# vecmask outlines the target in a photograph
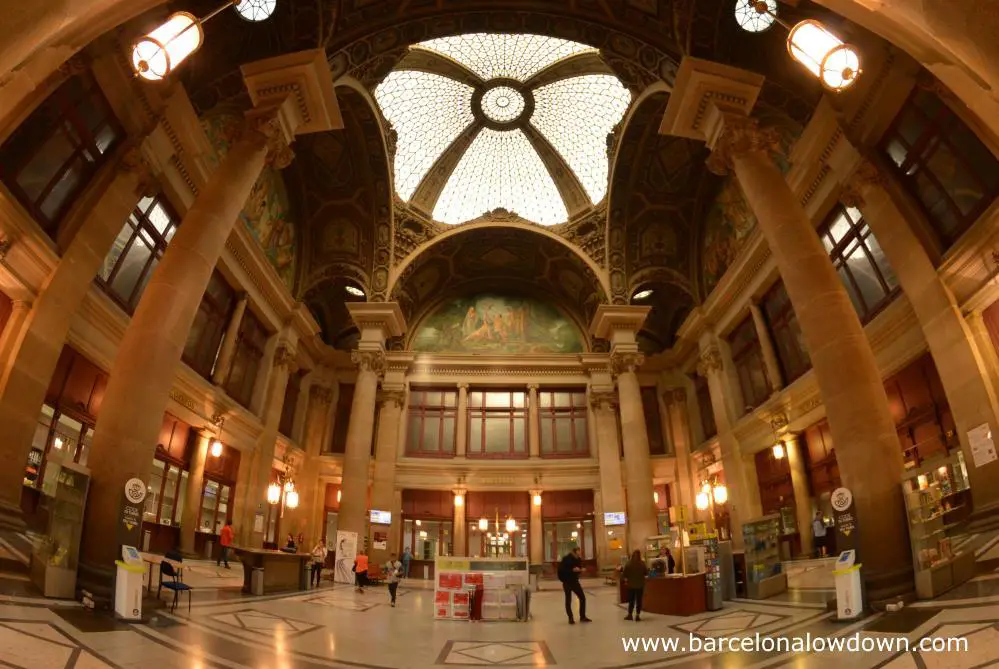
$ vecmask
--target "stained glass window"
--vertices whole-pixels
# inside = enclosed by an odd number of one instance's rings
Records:
[[[531,122],[552,144],[573,170],[593,202],[602,201],[608,186],[608,162],[606,158],[607,136],[623,116],[630,102],[630,94],[617,78],[610,75],[585,75],[557,81],[534,91],[535,109]]]
[[[421,71],[395,71],[390,73],[375,91],[376,99],[385,117],[393,126],[397,134],[397,144],[394,167],[396,192],[404,200],[408,200],[434,162],[473,120],[471,105],[473,88],[446,77]]]
[[[475,33],[437,39],[419,43],[417,47],[437,52],[462,64],[484,80],[499,78],[511,78],[522,82],[554,63],[575,54],[596,51],[583,44],[546,36],[525,34],[521,35]]]
[[[452,224],[456,224],[476,218],[491,210],[502,207],[513,211],[523,218],[545,225],[551,225],[567,220],[567,212],[559,191],[537,152],[521,130],[499,131],[486,128],[481,131],[457,165],[439,198],[433,213],[435,219]]]

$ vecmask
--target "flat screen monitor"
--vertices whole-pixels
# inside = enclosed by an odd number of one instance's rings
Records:
[[[604,512],[604,526],[618,526],[626,524],[626,516],[625,512]]]
[[[380,525],[391,525],[391,512],[378,510],[370,510],[370,523]]]

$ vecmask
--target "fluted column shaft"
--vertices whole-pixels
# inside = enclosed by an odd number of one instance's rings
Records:
[[[646,538],[657,535],[657,515],[653,494],[653,482],[649,444],[639,382],[635,369],[642,363],[642,356],[631,353],[611,354],[616,373],[620,406],[627,494],[628,532],[630,550],[643,548]]]
[[[340,530],[357,532],[359,542],[363,542],[366,527],[365,518],[367,510],[368,474],[379,378],[385,367],[384,350],[354,351],[353,359],[358,366],[351,411],[343,469],[342,495],[338,520]]]
[[[458,390],[457,409],[456,422],[456,457],[461,458],[466,457],[467,451],[468,427],[467,396],[469,385],[466,383],[458,383]]]
[[[185,555],[194,556],[195,552],[195,534],[201,503],[201,495],[204,482],[204,474],[212,437],[210,432],[202,431],[198,435],[190,463],[187,486],[183,492],[185,501],[181,517],[180,538],[180,549]]]
[[[860,525],[860,547],[871,598],[912,590],[912,567],[901,488],[902,453],[875,357],[854,309],[806,213],[767,152],[778,143],[776,132],[760,130],[753,119],[735,114],[723,116],[724,125],[708,164],[714,171],[724,172],[729,167],[738,179],[776,261],[803,334],[823,398],[837,452],[837,460],[844,485],[852,490]]]
[[[248,302],[249,297],[247,293],[243,292],[239,296],[228,323],[219,351],[216,366],[212,373],[212,382],[219,387],[225,383],[232,367],[239,333]]]

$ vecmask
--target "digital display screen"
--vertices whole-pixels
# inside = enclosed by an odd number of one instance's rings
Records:
[[[380,525],[391,525],[391,511],[370,510],[370,523]]]
[[[604,512],[604,526],[618,526],[626,524],[626,516],[625,512]]]
[[[136,548],[131,546],[122,546],[123,558],[125,562],[137,562],[142,560]]]

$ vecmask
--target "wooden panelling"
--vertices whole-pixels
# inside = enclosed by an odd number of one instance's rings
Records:
[[[220,482],[232,485],[236,483],[239,469],[241,454],[237,449],[223,445],[223,449],[222,454],[218,457],[214,457],[209,453],[206,463],[205,472],[212,479]]]
[[[945,453],[948,441],[955,448],[957,443],[953,418],[936,368],[931,355],[927,353],[884,382],[889,402],[889,407],[896,424],[905,460],[918,462]]]
[[[329,511],[339,511],[339,502],[337,498],[337,495],[341,488],[340,484],[330,483],[326,484],[325,492],[324,507]]]
[[[453,495],[450,491],[430,490],[402,490],[403,514],[410,518],[448,520],[453,519]]]
[[[593,490],[586,489],[584,490],[552,491],[543,493],[542,516],[545,521],[552,521],[562,519],[580,519],[592,515],[594,511]]]
[[[787,456],[780,459],[775,458],[770,448],[756,453],[755,458],[763,514],[773,513],[786,506],[792,506],[794,502],[794,496]]]
[[[530,515],[530,497],[527,491],[471,491],[467,494],[466,503],[466,516],[470,521],[478,518],[485,517],[491,520],[495,517],[497,510],[501,519],[509,515],[517,519],[528,519]]]
[[[67,345],[62,351],[46,394],[46,403],[70,413],[86,422],[94,423],[98,416],[109,376],[99,367]]]
[[[658,495],[658,501],[655,505],[659,511],[668,511],[668,509],[671,505],[669,486],[665,484],[654,485],[654,490]]]
[[[827,419],[808,427],[803,434],[801,440],[802,453],[808,468],[812,494],[817,497],[840,487],[841,482],[830,430]]]
[[[156,447],[157,455],[161,458],[179,464],[182,468],[187,469],[189,465],[189,458],[190,450],[188,446],[192,436],[192,428],[181,420],[166,412]]]

